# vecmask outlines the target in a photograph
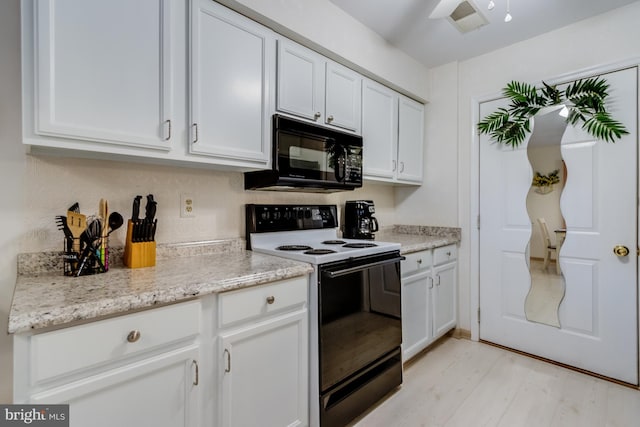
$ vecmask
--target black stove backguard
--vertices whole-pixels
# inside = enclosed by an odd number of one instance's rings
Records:
[[[336,205],[302,205],[246,204],[246,234],[247,250],[251,249],[250,235],[253,233],[304,230],[330,228],[337,228],[338,224],[337,209]]]

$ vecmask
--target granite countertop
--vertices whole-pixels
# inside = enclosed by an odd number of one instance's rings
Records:
[[[158,247],[157,263],[155,267],[132,269],[117,265],[105,273],[76,278],[62,275],[62,266],[52,272],[50,267],[58,262],[46,257],[27,254],[19,261],[18,276],[9,317],[8,333],[16,333],[63,325],[74,321],[87,320],[109,315],[123,314],[131,310],[146,308],[156,305],[176,302],[199,296],[252,286],[308,274],[314,270],[309,264],[277,257],[259,254],[243,250],[237,241],[230,241],[212,245],[168,245],[162,248]],[[53,253],[57,261],[60,257],[59,253]]]
[[[243,250],[243,239],[231,239],[211,242],[158,245],[156,267],[130,269],[122,266],[122,248],[114,248],[111,253],[112,266],[107,273],[76,278],[64,276],[60,252],[30,254],[20,254],[18,258],[18,277],[9,316],[8,333],[16,333],[63,325],[77,321],[97,319],[104,316],[122,314],[132,310],[148,308],[160,304],[172,303],[204,295],[248,287],[308,274],[314,271],[310,264]],[[384,228],[376,234],[376,240],[400,243],[402,255],[460,242],[460,228],[401,225]]]
[[[459,243],[461,239],[461,228],[406,225],[396,225],[391,227],[381,229],[375,236],[376,240],[390,242],[401,243],[401,254],[407,254],[411,253]]]

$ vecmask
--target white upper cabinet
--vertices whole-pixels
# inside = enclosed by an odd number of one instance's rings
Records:
[[[347,68],[332,62],[327,62],[326,67],[326,74],[325,123],[336,126],[359,133],[361,129],[361,85],[362,77],[357,73]]]
[[[175,136],[172,132],[172,110],[170,24],[170,0],[84,0],[80,0],[43,1],[22,5],[33,7],[34,30],[30,35],[33,49],[24,53],[32,55],[27,62],[33,69],[23,71],[35,77],[30,93],[26,93],[26,106],[34,105],[36,112],[25,124],[29,133],[114,144],[122,144],[168,150]]]
[[[401,184],[422,185],[423,174],[424,105],[408,98],[378,83],[365,79],[362,85],[362,121],[363,151],[363,167],[365,179]]]
[[[288,40],[280,38],[278,42],[277,89],[276,109],[281,112],[293,115],[319,123],[348,130],[359,134],[361,121],[361,82],[362,78],[358,73],[331,61],[311,50]]]
[[[312,51],[288,40],[278,39],[277,93],[276,108],[280,111],[315,121],[322,121],[324,109],[324,85],[325,61],[323,57]]]
[[[191,15],[191,33],[190,80],[191,88],[190,130],[189,153],[219,157],[223,160],[246,162],[246,166],[266,165],[270,156],[270,97],[275,55],[275,37],[270,30],[210,0],[193,0]]]
[[[413,182],[421,184],[423,179],[423,156],[424,134],[424,105],[401,95],[400,94],[399,99],[398,130],[398,154],[397,177],[398,181]]]
[[[398,120],[398,94],[392,90],[371,80],[365,79],[362,86],[362,121],[363,151],[363,168],[365,176],[374,179],[394,180],[397,162]]]

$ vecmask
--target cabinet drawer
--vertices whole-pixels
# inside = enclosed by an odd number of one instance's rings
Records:
[[[438,265],[457,259],[457,246],[454,244],[434,249],[434,265]]]
[[[200,327],[200,302],[197,300],[179,304],[72,327],[32,336],[30,340],[31,368],[32,375],[31,380],[32,385],[59,375],[101,364],[176,341],[197,335]]]
[[[414,274],[422,270],[429,269],[432,265],[432,258],[430,249],[425,251],[421,251],[404,255],[406,259],[401,262],[401,272],[403,277],[409,275]]]
[[[219,327],[225,327],[238,321],[245,320],[304,305],[307,300],[307,294],[308,282],[306,277],[301,277],[266,285],[219,294]]]

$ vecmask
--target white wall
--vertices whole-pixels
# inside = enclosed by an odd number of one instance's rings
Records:
[[[459,296],[460,326],[465,329],[471,329],[471,319],[475,319],[475,307],[470,307],[469,300],[472,286],[478,288],[477,277],[471,277],[470,260],[470,234],[476,222],[471,210],[471,188],[477,186],[477,176],[470,173],[476,166],[472,163],[475,133],[472,111],[475,99],[500,93],[501,89],[511,80],[526,81],[533,83],[604,64],[640,57],[640,1],[627,6],[487,54],[462,62],[458,64],[458,162],[438,165],[443,168],[459,168],[458,202],[459,206],[459,225],[463,228],[460,255]],[[431,199],[452,207],[456,202],[454,195],[443,200]],[[398,222],[411,213],[402,210],[397,213]],[[449,84],[448,79],[443,79],[443,84]],[[437,110],[439,106],[434,102],[433,108]],[[510,25],[517,25],[515,18]]]
[[[26,225],[21,217],[24,213],[24,199],[29,196],[24,193],[25,167],[26,162],[23,147],[18,143],[21,134],[20,125],[20,89],[19,0],[0,1],[0,67],[0,183],[0,257],[0,402],[12,402],[10,382],[11,382],[12,349],[10,337],[6,333],[8,325],[8,314],[15,284],[17,256]]]
[[[125,216],[130,215],[132,198],[137,194],[153,193],[159,203],[157,240],[162,243],[244,236],[243,204],[248,203],[327,203],[343,204],[346,199],[374,199],[381,226],[395,223],[395,204],[393,187],[377,184],[366,184],[364,188],[356,191],[329,195],[243,191],[243,174],[189,168],[56,157],[38,157],[26,154],[21,141],[19,0],[1,0],[0,6],[0,124],[0,198],[2,205],[0,212],[0,340],[0,402],[10,402],[12,377],[11,338],[6,334],[8,314],[16,278],[16,257],[18,253],[61,249],[63,235],[55,227],[54,216],[65,212],[69,205],[78,200],[84,213],[96,213],[99,198],[108,198],[111,211],[117,210]],[[339,51],[340,56],[373,70],[396,85],[426,98],[426,68],[385,44],[380,38],[326,0],[304,1],[247,1],[246,4],[257,9],[274,20],[293,26],[307,37]],[[179,218],[179,199],[182,192],[189,192],[195,199],[196,218]],[[124,229],[112,234],[111,244],[122,246],[124,242]]]

